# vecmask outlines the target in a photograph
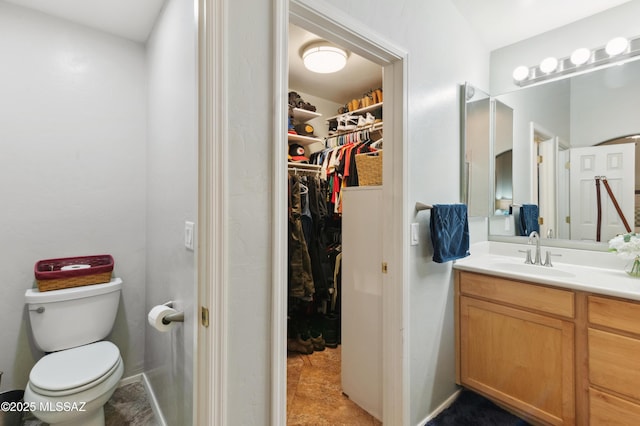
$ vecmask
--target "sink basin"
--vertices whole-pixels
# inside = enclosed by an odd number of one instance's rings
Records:
[[[575,274],[552,267],[546,267],[539,265],[534,265],[522,263],[515,263],[503,262],[501,263],[493,263],[491,266],[498,270],[508,271],[537,276],[560,277],[575,277]]]

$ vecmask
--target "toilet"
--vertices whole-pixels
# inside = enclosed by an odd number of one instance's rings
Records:
[[[27,289],[25,296],[34,342],[39,349],[47,353],[32,367],[23,400],[33,408],[32,414],[44,422],[53,425],[104,426],[104,406],[115,390],[123,374],[124,367],[118,347],[110,342],[102,340],[110,333],[115,321],[122,285],[121,278],[114,278],[108,283],[41,292],[36,289]]]

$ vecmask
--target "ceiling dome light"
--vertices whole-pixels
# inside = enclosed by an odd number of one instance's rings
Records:
[[[623,53],[627,48],[629,44],[628,40],[623,37],[616,37],[608,42],[605,48],[606,53],[610,56],[615,56]]]
[[[585,64],[589,59],[591,56],[591,52],[589,49],[585,48],[577,48],[571,55],[570,59],[571,63],[572,63],[577,66]]]
[[[302,57],[305,67],[312,72],[321,73],[331,73],[339,71],[346,65],[347,57],[347,53],[346,51],[327,42],[317,42],[305,47]]]
[[[540,64],[540,70],[545,73],[548,74],[556,70],[556,69],[558,65],[558,60],[554,57],[548,57],[544,59],[543,59]]]
[[[517,81],[521,81],[525,80],[528,76],[529,75],[529,71],[528,67],[522,65],[515,68],[512,75],[514,80]]]

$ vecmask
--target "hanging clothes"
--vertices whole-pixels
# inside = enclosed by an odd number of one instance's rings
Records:
[[[288,287],[290,296],[303,299],[310,300],[315,291],[312,273],[311,262],[304,234],[302,222],[302,209],[300,193],[300,176],[294,175],[289,177],[289,280]]]

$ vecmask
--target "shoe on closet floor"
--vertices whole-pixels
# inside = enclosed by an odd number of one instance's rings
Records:
[[[311,330],[310,333],[310,340],[313,346],[313,350],[316,351],[324,351],[325,349],[325,341],[321,332],[316,332],[318,331]]]
[[[310,341],[305,341],[298,337],[296,338],[287,338],[287,350],[291,352],[297,352],[303,354],[313,354],[313,347]]]
[[[323,337],[325,341],[325,346],[331,348],[337,348],[339,340],[340,317],[336,314],[330,313],[324,316],[323,323]]]

